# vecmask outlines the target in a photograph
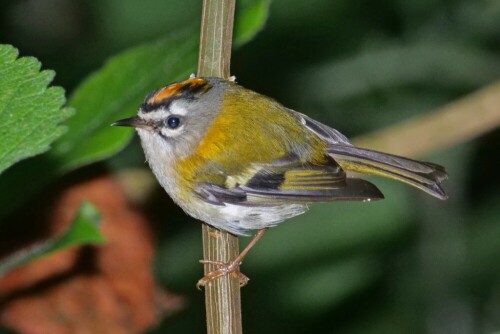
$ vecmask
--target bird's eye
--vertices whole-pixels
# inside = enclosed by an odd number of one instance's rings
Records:
[[[166,122],[169,128],[174,129],[178,127],[180,125],[180,121],[179,117],[172,116],[167,119],[167,122]]]

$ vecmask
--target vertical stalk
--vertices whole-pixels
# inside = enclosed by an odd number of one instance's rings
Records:
[[[235,5],[235,0],[204,0],[203,3],[200,40],[199,60],[198,65],[198,76],[213,76],[227,78],[230,76],[230,62],[232,42],[232,36]]]
[[[235,0],[203,0],[198,71],[197,76],[213,76],[225,78],[230,77],[230,63],[233,25],[235,5]],[[238,278],[228,275],[208,283],[205,287],[205,297],[207,328],[207,333],[211,334],[218,333],[224,333],[237,334],[242,333],[240,288]],[[226,232],[217,230],[204,224],[202,228],[203,242],[203,255],[205,260],[227,262],[236,258],[239,252],[238,238]],[[204,269],[205,273],[218,269],[211,264],[205,264]]]

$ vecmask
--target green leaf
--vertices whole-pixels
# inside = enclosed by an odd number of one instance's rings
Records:
[[[48,151],[50,144],[64,133],[66,128],[60,124],[72,114],[69,108],[60,109],[65,102],[64,91],[61,87],[47,87],[54,78],[54,72],[48,70],[40,71],[41,63],[33,57],[26,57],[18,58],[18,50],[9,45],[0,45],[0,173],[20,160]]]
[[[0,217],[19,206],[54,179],[74,169],[108,157],[122,149],[130,140],[134,133],[133,129],[113,128],[109,125],[116,120],[134,115],[145,95],[152,90],[176,80],[186,78],[194,69],[196,62],[197,44],[194,32],[176,34],[158,41],[133,48],[110,59],[102,69],[89,76],[76,90],[68,103],[78,111],[68,122],[68,131],[53,145],[53,149],[43,155],[20,164],[6,173],[0,180],[0,202],[10,204],[0,207]],[[19,180],[23,180],[30,187],[19,187]]]
[[[95,207],[88,202],[83,202],[80,207],[78,212],[69,229],[61,236],[55,239],[50,251],[53,252],[74,246],[86,244],[101,244],[105,242],[105,238],[98,230],[101,218],[99,213]]]
[[[56,158],[62,171],[67,171],[108,157],[124,147],[134,133],[133,129],[111,128],[110,124],[116,120],[134,115],[147,93],[171,82],[187,78],[189,74],[193,73],[196,65],[197,43],[196,34],[190,31],[171,35],[159,41],[136,47],[111,58],[103,68],[86,79],[77,89],[70,99],[68,104],[78,111],[68,124],[70,129],[55,145],[50,155]]]
[[[39,258],[74,246],[92,244],[103,244],[105,240],[98,230],[100,218],[99,212],[89,203],[85,202],[81,205],[69,229],[61,235],[17,252],[10,256],[0,262],[0,278],[8,272],[16,268]]]
[[[234,31],[235,36],[234,41],[235,46],[237,47],[250,41],[259,31],[263,29],[264,25],[268,18],[271,1],[269,0],[241,0],[237,2],[237,4]]]

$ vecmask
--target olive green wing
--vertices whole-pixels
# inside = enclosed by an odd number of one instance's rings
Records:
[[[347,178],[345,173],[342,169],[333,159],[329,159],[327,165],[319,166],[303,164],[293,159],[277,161],[271,164],[253,166],[251,174],[226,177],[226,182],[225,186],[207,183],[197,184],[196,193],[207,202],[217,205],[223,205],[227,203],[248,206],[272,206],[290,203],[301,203],[324,202],[341,200],[358,201],[365,201],[382,199],[383,195],[374,185],[367,181],[353,178]]]

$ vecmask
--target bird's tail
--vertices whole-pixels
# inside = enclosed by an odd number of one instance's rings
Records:
[[[440,199],[445,199],[448,197],[439,184],[448,177],[444,167],[428,162],[422,162],[398,156],[360,148],[354,146],[337,144],[329,147],[328,152],[339,164],[345,170],[362,173],[382,176],[404,182],[424,191]]]

